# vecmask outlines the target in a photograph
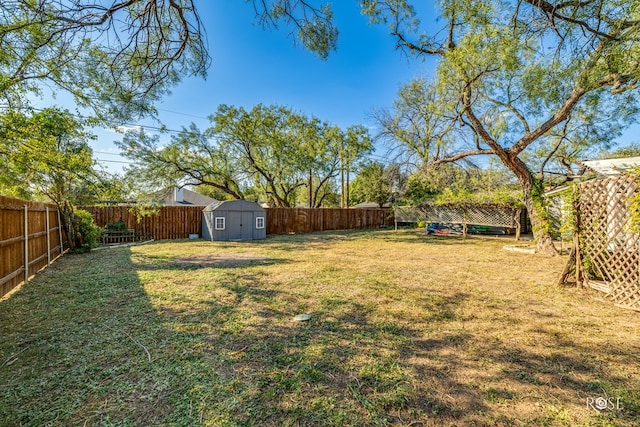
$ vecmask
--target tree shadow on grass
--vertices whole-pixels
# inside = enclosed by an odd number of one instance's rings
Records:
[[[531,425],[572,423],[568,414],[553,412],[553,408],[585,408],[585,398],[620,393],[626,410],[593,415],[590,420],[632,425],[639,417],[634,381],[608,369],[606,361],[612,356],[633,367],[639,356],[617,344],[609,348],[583,345],[543,324],[530,330],[538,344],[522,344],[490,332],[482,334],[464,325],[474,321],[464,308],[473,295],[465,293],[446,294],[434,289],[413,299],[415,311],[395,311],[367,300],[348,299],[335,292],[309,300],[309,295],[268,281],[256,265],[196,268],[202,280],[182,285],[155,283],[166,275],[195,272],[188,268],[168,267],[172,260],[133,256],[129,248],[64,258],[0,306],[0,384],[0,425],[341,425]],[[293,315],[308,311],[311,321],[294,322]]]

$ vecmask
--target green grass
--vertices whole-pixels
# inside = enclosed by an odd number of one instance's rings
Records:
[[[269,237],[266,241],[236,243],[176,241],[65,256],[0,304],[0,425],[205,426],[268,425],[286,426],[395,425],[537,425],[630,426],[640,424],[640,315],[614,307],[595,292],[553,286],[565,260],[503,251],[504,239],[428,238],[412,231],[366,231]],[[623,409],[597,411],[587,407],[587,398],[619,398]],[[292,321],[299,312],[312,314],[309,322]]]

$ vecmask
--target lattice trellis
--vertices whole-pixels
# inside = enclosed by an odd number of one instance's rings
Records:
[[[394,208],[394,212],[395,222],[406,223],[410,223],[427,222],[425,213],[419,208],[410,206],[398,206]]]
[[[583,276],[589,280],[602,280],[608,285],[609,295],[615,303],[625,307],[640,310],[640,242],[638,234],[629,230],[630,217],[628,207],[628,201],[639,189],[633,177],[627,175],[603,180],[594,180],[581,184],[576,207],[579,214],[579,234]]]
[[[438,223],[465,224],[483,225],[487,226],[516,228],[519,217],[519,211],[513,208],[497,206],[469,205],[470,206],[446,206],[428,205],[425,209],[427,221]]]

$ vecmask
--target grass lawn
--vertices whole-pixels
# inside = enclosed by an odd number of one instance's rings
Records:
[[[340,425],[466,426],[503,425],[632,426],[640,423],[640,314],[616,308],[593,291],[554,287],[566,259],[504,251],[505,240],[426,237],[418,232],[385,230],[268,237],[266,241],[233,243],[194,241],[173,241],[66,256],[0,304],[0,426],[81,425],[279,426]],[[609,399],[605,411],[595,410],[596,398]],[[294,322],[293,317],[303,312],[312,315],[309,322]]]

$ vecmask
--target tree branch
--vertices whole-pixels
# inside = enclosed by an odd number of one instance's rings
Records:
[[[478,155],[490,155],[495,154],[494,150],[490,149],[483,149],[481,150],[471,150],[460,153],[442,158],[434,161],[432,165],[437,165],[445,163],[450,163],[458,161],[463,159],[467,157]]]

